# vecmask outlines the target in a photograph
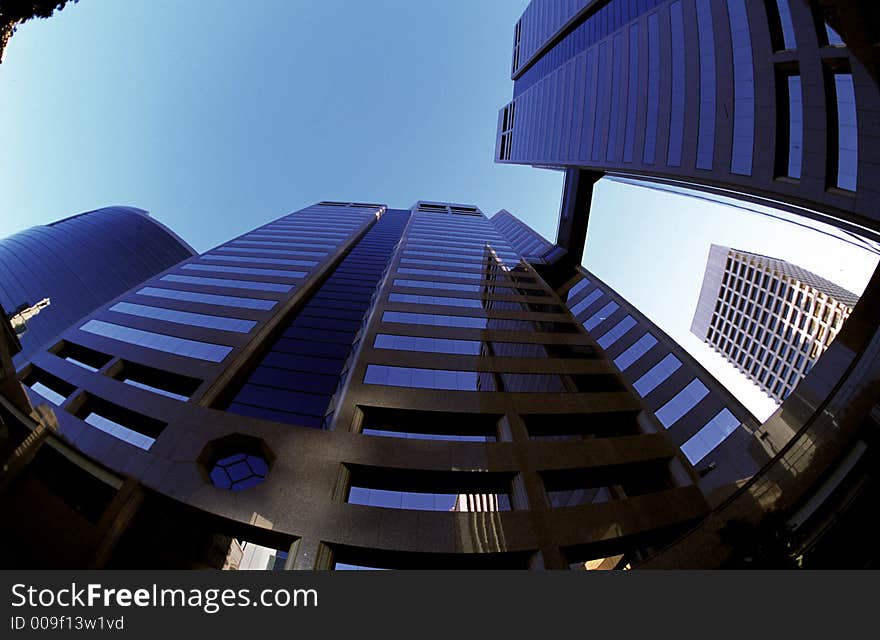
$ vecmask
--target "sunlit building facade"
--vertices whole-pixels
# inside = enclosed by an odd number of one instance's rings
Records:
[[[778,403],[784,400],[831,344],[858,300],[855,294],[807,270],[782,260],[717,245],[711,245],[703,283],[693,321],[691,331],[714,349]]]

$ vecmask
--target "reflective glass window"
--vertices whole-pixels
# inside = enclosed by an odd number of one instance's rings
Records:
[[[803,134],[803,113],[801,79],[799,75],[790,75],[785,78],[787,87],[789,119],[788,154],[787,176],[794,178],[801,178]]]
[[[649,333],[646,333],[617,357],[614,361],[615,366],[617,366],[620,371],[624,371],[657,344],[657,339]]]
[[[636,325],[635,319],[631,316],[627,315],[610,330],[597,339],[597,343],[603,348],[607,348],[612,345],[626,333]]]
[[[624,162],[632,162],[637,119],[639,67],[639,28],[637,22],[629,28],[629,60],[627,92],[627,115],[625,127],[624,153],[623,158]]]
[[[572,306],[570,310],[573,315],[577,316],[604,295],[600,289],[595,289],[582,300]]]
[[[200,260],[247,263],[271,264],[312,267],[319,263],[315,260],[304,260],[262,257],[241,255],[227,255],[207,254],[200,257]]]
[[[94,427],[112,436],[145,450],[149,450],[154,443],[155,439],[124,426],[105,417],[93,412],[84,417],[84,421]]]
[[[706,396],[709,392],[703,383],[698,379],[694,379],[684,388],[659,409],[655,413],[656,417],[660,420],[664,427],[668,428],[688,412]]]
[[[683,133],[684,129],[684,114],[686,87],[685,80],[685,44],[681,0],[676,0],[669,5],[671,28],[671,103],[669,137],[669,144],[667,154],[667,166],[680,166],[681,162]]]
[[[727,0],[728,11],[733,51],[734,99],[733,112],[733,138],[731,164],[731,174],[751,175],[754,143],[755,103],[753,58],[749,22],[744,0]]]
[[[247,333],[256,325],[256,321],[231,318],[181,311],[125,302],[119,302],[109,308],[110,311],[186,325],[202,327],[242,333]]]
[[[681,362],[671,353],[655,365],[638,379],[633,385],[636,391],[643,397],[647,395],[679,368],[681,367]]]
[[[139,295],[203,303],[224,306],[265,310],[269,310],[276,305],[276,301],[230,296],[226,296],[152,287],[145,287],[135,292]]]
[[[591,281],[585,277],[579,281],[567,292],[566,296],[566,300],[570,300],[574,298],[577,294],[589,285]]]
[[[277,277],[300,278],[306,276],[307,272],[301,271],[255,268],[237,267],[225,265],[203,264],[196,264],[192,263],[183,265],[180,269],[187,270],[217,272],[252,275],[260,276],[263,275]]]
[[[696,464],[703,460],[704,458],[740,426],[740,421],[725,407],[692,437],[682,445],[681,450],[692,464]]]
[[[852,74],[847,73],[834,74],[834,85],[836,96],[838,135],[838,155],[836,183],[839,188],[856,191],[857,182],[858,154],[857,125],[857,115]]]
[[[583,325],[588,331],[593,329],[606,319],[620,307],[617,303],[612,301],[608,303],[586,320]]]
[[[124,326],[97,320],[90,320],[81,326],[80,330],[142,347],[213,362],[220,362],[232,351],[231,347],[180,338]]]
[[[430,338],[384,334],[377,334],[374,343],[375,348],[425,352],[434,353],[442,353],[466,355],[479,355],[483,344],[479,341],[455,339]]]
[[[293,289],[293,285],[252,281],[191,276],[187,276],[174,274],[169,274],[160,278],[160,280],[179,283],[196,284],[228,288],[245,289],[280,292],[286,293]]]
[[[659,113],[660,52],[659,19],[657,12],[648,17],[648,46],[649,50],[648,63],[648,88],[645,139],[643,158],[644,164],[654,164],[656,152],[656,142]]]

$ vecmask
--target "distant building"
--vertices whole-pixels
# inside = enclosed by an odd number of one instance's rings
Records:
[[[858,300],[858,296],[815,274],[786,261],[712,244],[691,331],[716,350],[779,404],[786,398],[835,338]]]

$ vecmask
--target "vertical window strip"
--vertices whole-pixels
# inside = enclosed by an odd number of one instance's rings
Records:
[[[671,53],[671,100],[669,142],[667,153],[667,166],[680,166],[681,162],[686,88],[685,81],[685,47],[682,8],[680,0],[670,3]]]
[[[835,73],[834,78],[834,85],[837,121],[837,168],[836,185],[840,188],[855,191],[857,184],[858,150],[857,131],[857,116],[853,80],[851,73]]]
[[[660,55],[659,32],[659,18],[656,12],[648,17],[648,46],[649,50],[648,63],[648,94],[645,139],[643,154],[643,164],[654,164],[656,152],[656,141],[659,112],[659,88],[660,74],[659,63]]]
[[[734,104],[733,109],[733,135],[730,173],[742,175],[751,175],[754,149],[755,101],[753,58],[750,31],[746,6],[744,0],[727,0],[733,55]]]
[[[715,57],[715,47],[711,8],[711,0],[696,0],[698,32],[700,56],[700,102],[698,140],[696,163],[698,169],[711,170],[713,165],[715,134],[716,91],[717,75]]]
[[[633,157],[635,134],[637,124],[636,119],[637,115],[639,67],[639,45],[638,38],[639,34],[638,23],[634,23],[629,30],[629,73],[627,85],[627,115],[625,133],[623,162],[632,162]]]
[[[786,81],[788,104],[789,134],[788,139],[788,152],[787,173],[789,177],[798,179],[801,177],[803,145],[803,113],[801,79],[799,75],[788,75]]]

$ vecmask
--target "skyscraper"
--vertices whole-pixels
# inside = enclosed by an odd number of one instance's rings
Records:
[[[779,404],[808,372],[837,335],[859,299],[856,295],[821,277],[786,261],[716,245],[711,245],[704,278],[691,330],[724,357]]]
[[[661,426],[553,291],[475,206],[422,201],[405,211],[376,204],[321,202],[248,233],[137,286],[74,325],[22,372],[24,382],[55,405],[61,439],[115,476],[128,476],[142,496],[102,559],[103,566],[223,566],[232,538],[242,547],[257,544],[291,568],[524,567],[564,568],[591,560],[632,563],[700,518],[708,509],[694,470]],[[112,492],[93,492],[95,516],[121,500]]]
[[[142,209],[116,206],[83,213],[47,225],[34,227],[0,240],[0,303],[11,313],[49,298],[49,305],[27,322],[27,331],[20,336],[22,351],[14,357],[18,367],[41,347],[83,316],[134,286],[194,254],[191,247]]]
[[[532,0],[513,29],[513,99],[497,114],[496,161],[565,170],[566,176],[555,246],[532,265],[560,293],[578,272],[584,250],[594,183],[604,176],[655,182],[676,190],[686,188],[765,205],[836,225],[842,232],[862,236],[875,243],[880,239],[880,144],[877,37],[880,32],[876,3],[826,0],[598,0]],[[755,549],[783,540],[803,561],[834,526],[855,543],[868,525],[852,504],[870,505],[876,480],[871,469],[870,425],[876,425],[877,336],[880,272],[876,272],[838,338],[772,417],[759,427],[748,447],[765,451],[768,461],[689,533],[642,567],[782,566],[783,557],[756,558]],[[846,546],[851,567],[877,554],[871,543]],[[752,540],[723,541],[732,530],[750,533]],[[830,546],[812,556],[832,567]]]
[[[839,225],[864,233],[880,222],[876,203],[880,197],[880,149],[878,145],[880,93],[869,68],[850,52],[815,0],[751,2],[744,0],[532,0],[515,26],[512,70],[513,100],[499,111],[496,161],[644,178],[762,202],[813,217],[833,216]]]

